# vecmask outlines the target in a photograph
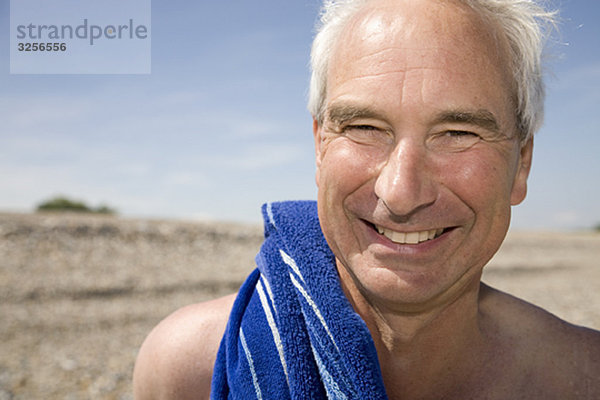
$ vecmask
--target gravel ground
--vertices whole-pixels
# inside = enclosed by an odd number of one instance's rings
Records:
[[[104,216],[61,214],[0,214],[0,400],[13,399],[131,399],[131,378],[134,361],[140,345],[148,331],[168,314],[181,306],[234,292],[253,267],[253,260],[262,240],[261,227],[232,224],[126,219]],[[572,322],[600,329],[600,234],[589,233],[569,234],[512,232],[500,251],[487,268],[484,279],[489,284],[529,300]]]

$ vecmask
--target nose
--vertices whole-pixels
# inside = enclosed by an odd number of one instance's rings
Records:
[[[437,192],[435,182],[427,157],[427,151],[424,145],[408,139],[399,142],[389,156],[386,162],[381,169],[375,183],[375,194],[392,215],[400,219],[406,219],[417,211],[434,203],[437,197]]]

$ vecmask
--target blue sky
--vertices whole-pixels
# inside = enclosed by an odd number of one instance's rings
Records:
[[[0,210],[30,211],[41,201],[60,193],[95,206],[103,202],[118,209],[121,215],[135,217],[159,217],[259,222],[261,203],[272,200],[316,198],[311,120],[305,106],[308,78],[308,57],[319,0],[296,1],[256,0],[201,1],[181,0],[152,2],[152,72],[148,75],[9,75],[9,0],[0,0],[0,28],[3,33],[0,48]],[[528,199],[514,210],[513,226],[518,229],[575,229],[600,224],[600,24],[600,2],[565,0],[556,3],[562,8],[561,36],[554,41],[548,78],[547,120],[537,139]]]

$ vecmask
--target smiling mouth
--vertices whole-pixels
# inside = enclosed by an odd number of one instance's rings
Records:
[[[422,231],[414,232],[400,232],[374,225],[375,229],[382,235],[386,237],[395,243],[400,244],[417,244],[431,240],[437,238],[446,231],[442,228]]]

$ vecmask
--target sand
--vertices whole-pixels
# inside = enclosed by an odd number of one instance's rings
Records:
[[[261,227],[226,223],[193,223],[177,221],[137,220],[105,216],[69,214],[0,214],[0,399],[131,399],[131,377],[136,354],[146,334],[164,317],[181,306],[234,292],[254,266],[253,260],[262,240]],[[551,233],[515,232],[510,234],[499,252],[486,269],[484,281],[541,306],[571,322],[600,329],[600,233]]]

